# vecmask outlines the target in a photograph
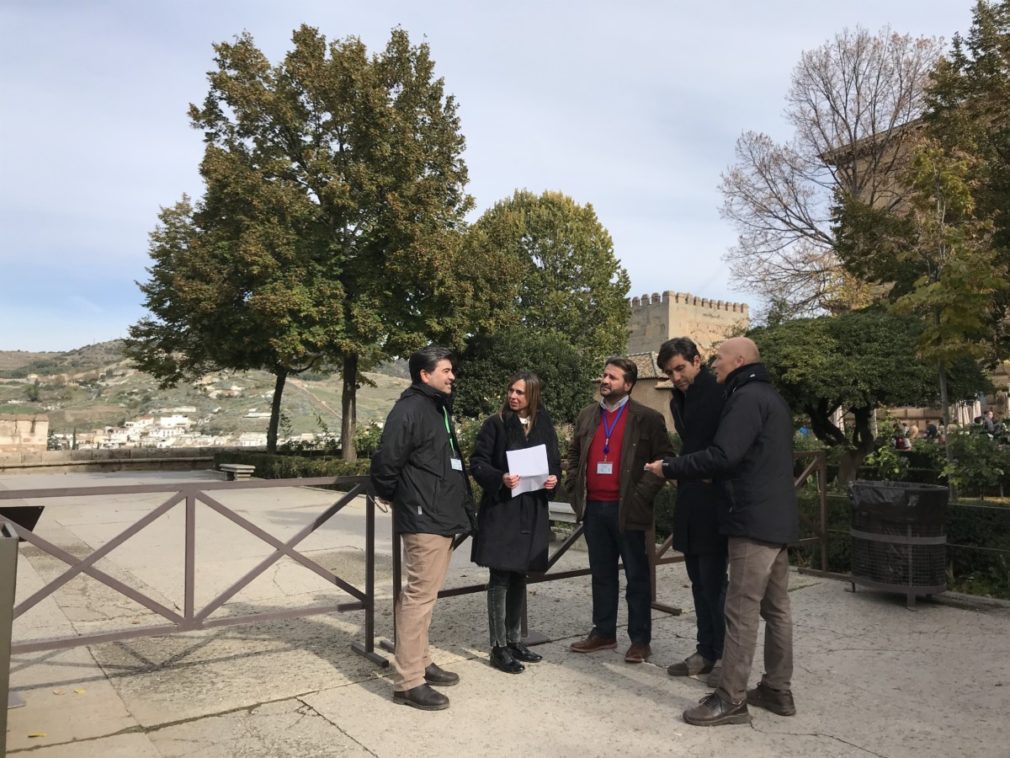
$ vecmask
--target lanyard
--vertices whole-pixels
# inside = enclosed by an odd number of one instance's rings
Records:
[[[442,410],[444,419],[445,428],[447,432],[449,439],[450,448],[453,455],[455,458],[456,454],[455,447],[453,441],[453,437],[450,425],[449,417],[446,408],[443,406]]]
[[[601,418],[604,429],[605,438],[605,442],[603,450],[605,456],[609,454],[609,445],[610,439],[617,426],[624,411],[627,407],[628,403],[624,403],[618,410],[613,420],[613,423],[608,425],[606,411],[601,406]]]

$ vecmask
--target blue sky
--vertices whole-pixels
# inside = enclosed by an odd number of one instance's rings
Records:
[[[802,51],[819,46],[848,26],[945,37],[969,29],[970,0],[849,0],[843,3],[779,0],[611,2],[396,2],[345,0],[116,2],[5,0],[0,5],[0,263],[0,349],[61,350],[119,337],[145,313],[136,281],[146,279],[147,243],[160,207],[203,192],[197,170],[202,151],[201,135],[188,123],[187,106],[205,97],[213,44],[247,30],[274,62],[288,49],[293,28],[308,22],[331,39],[357,35],[372,49],[382,48],[396,24],[430,44],[439,74],[459,101],[475,216],[518,188],[559,190],[594,208],[614,238],[615,251],[632,278],[631,296],[668,289],[759,305],[756,296],[731,290],[722,256],[735,240],[733,227],[719,217],[719,174],[732,163],[736,137],[752,128],[784,140],[790,132],[781,115],[791,72]]]

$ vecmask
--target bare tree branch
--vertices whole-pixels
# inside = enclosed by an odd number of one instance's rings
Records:
[[[737,141],[735,163],[722,175],[723,215],[738,227],[738,242],[725,256],[736,286],[754,292],[798,314],[843,308],[845,297],[839,294],[844,279],[834,249],[832,219],[834,204],[849,195],[880,209],[892,209],[902,204],[906,190],[896,179],[925,107],[924,89],[944,46],[941,39],[894,34],[888,27],[875,34],[859,28],[844,31],[818,49],[804,52],[794,71],[785,114],[795,131],[791,142],[780,145],[767,135],[746,130]]]

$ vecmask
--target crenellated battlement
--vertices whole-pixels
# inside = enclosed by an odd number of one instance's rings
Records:
[[[632,313],[655,304],[673,304],[705,309],[743,314],[745,318],[749,316],[749,305],[742,303],[704,298],[685,292],[666,291],[661,294],[657,293],[647,294],[631,298]]]
[[[749,325],[749,305],[742,303],[701,297],[685,292],[668,291],[661,293],[651,293],[632,298],[629,328],[628,352],[633,353],[655,351],[662,342],[674,336],[690,336],[703,352],[707,353],[730,334],[740,334]]]

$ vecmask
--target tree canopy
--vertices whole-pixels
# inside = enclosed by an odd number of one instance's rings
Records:
[[[542,377],[552,412],[562,420],[571,419],[591,392],[591,383],[605,357],[625,350],[630,309],[627,299],[630,279],[614,254],[612,239],[590,205],[580,205],[562,193],[520,191],[492,206],[468,231],[464,247],[474,256],[496,267],[498,294],[504,304],[496,309],[499,327],[494,331],[477,329],[468,339],[460,364],[460,409],[474,416],[489,412],[500,402],[503,387],[499,386],[509,374],[520,369],[531,369]]]
[[[131,328],[130,353],[140,366],[170,384],[213,368],[265,368],[278,377],[268,443],[274,447],[285,376],[323,362],[342,366],[342,439],[345,457],[354,457],[355,396],[361,368],[372,362],[403,354],[438,338],[461,344],[464,334],[492,325],[496,293],[482,269],[462,255],[459,236],[471,199],[465,192],[467,177],[456,100],[445,93],[426,44],[412,46],[406,32],[395,28],[384,51],[372,56],[355,36],[329,43],[316,29],[303,25],[293,33],[292,48],[279,64],[271,64],[247,33],[214,47],[216,68],[209,73],[210,88],[202,106],[190,105],[192,125],[203,132],[206,146],[200,169],[206,192],[195,204],[186,199],[164,212],[151,240],[151,279],[141,286],[150,315]]]
[[[928,404],[937,401],[937,389],[933,367],[916,359],[923,326],[919,319],[876,307],[834,316],[798,319],[752,330],[749,334],[756,342],[777,387],[790,407],[809,416],[813,433],[827,445],[844,445],[852,450],[851,458],[855,463],[873,449],[873,412],[878,407]],[[952,391],[955,398],[968,398],[989,385],[974,362],[969,357],[956,361]],[[839,408],[852,415],[854,422],[851,434],[848,438],[832,421],[832,416]]]
[[[836,220],[837,252],[847,271],[865,281],[880,284],[897,311],[920,316],[923,324],[916,355],[936,371],[942,409],[946,421],[948,372],[957,362],[969,357],[990,364],[1010,353],[1006,325],[1010,294],[1006,276],[1010,270],[1010,226],[1006,222],[1005,205],[1010,198],[1010,123],[1010,109],[1004,97],[1010,93],[1010,3],[978,3],[974,9],[972,30],[966,40],[956,35],[950,55],[940,60],[926,94],[929,107],[913,141],[905,148],[905,160],[891,172],[892,183],[905,188],[903,204],[891,208],[874,204],[871,198],[850,195],[839,204]]]

